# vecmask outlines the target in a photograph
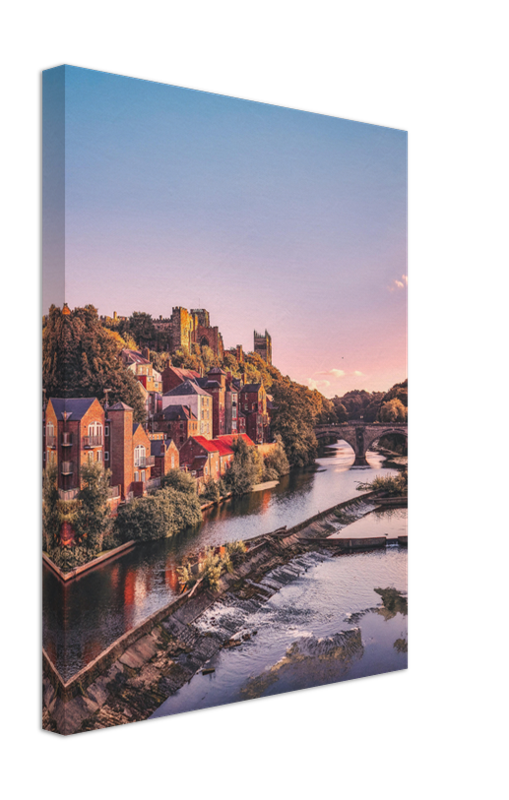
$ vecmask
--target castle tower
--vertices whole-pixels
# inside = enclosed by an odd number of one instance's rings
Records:
[[[270,334],[269,334],[266,329],[264,334],[259,334],[255,329],[254,334],[254,352],[261,356],[262,359],[268,364],[272,364],[272,342]]]

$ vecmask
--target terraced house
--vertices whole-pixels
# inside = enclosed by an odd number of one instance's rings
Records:
[[[58,470],[58,486],[61,498],[65,500],[73,499],[79,491],[83,465],[92,462],[104,463],[105,446],[105,413],[96,397],[87,398],[51,398],[46,406],[43,445],[43,459],[46,465],[55,464]]]
[[[120,502],[142,495],[159,484],[161,477],[170,469],[179,467],[178,449],[163,433],[153,435],[153,439],[162,439],[155,445],[143,425],[133,422],[133,409],[124,403],[118,402],[104,410],[97,398],[51,398],[45,408],[43,431],[43,461],[45,465],[55,464],[58,472],[58,487],[61,499],[72,500],[77,496],[82,484],[83,466],[87,463],[99,463],[111,471],[110,501],[113,513]]]

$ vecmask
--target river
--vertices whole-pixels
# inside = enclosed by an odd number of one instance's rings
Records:
[[[317,463],[317,469],[296,470],[283,478],[277,487],[230,500],[205,512],[201,525],[185,532],[177,538],[142,544],[64,585],[47,566],[43,567],[43,643],[48,655],[66,681],[118,638],[171,600],[178,592],[176,567],[187,557],[206,545],[218,545],[233,540],[250,538],[285,525],[289,527],[356,495],[358,481],[368,481],[381,472],[383,458],[374,452],[367,453],[369,468],[351,469],[354,458],[352,448],[341,442],[327,448]],[[384,470],[384,474],[393,474],[395,470]]]

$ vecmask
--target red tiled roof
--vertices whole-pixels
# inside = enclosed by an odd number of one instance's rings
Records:
[[[232,445],[239,435],[244,440],[248,446],[255,446],[254,443],[247,434],[241,433],[243,434],[237,434],[221,435],[214,441],[218,442],[220,441],[225,443],[230,449]]]
[[[216,443],[200,435],[192,437],[192,438],[205,449],[209,452],[218,452],[219,448]]]
[[[233,451],[229,445],[225,442],[218,439],[213,440],[213,442],[216,446],[219,451],[219,455],[222,457],[227,456],[233,456]]]

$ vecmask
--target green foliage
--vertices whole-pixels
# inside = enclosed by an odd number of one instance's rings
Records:
[[[79,546],[65,547],[56,546],[47,551],[50,558],[55,565],[64,572],[68,572],[91,561],[91,556],[88,548],[84,545]]]
[[[145,422],[145,407],[140,385],[130,370],[124,365],[120,356],[121,345],[101,323],[94,307],[89,305],[83,308],[76,308],[67,316],[54,306],[50,308],[43,331],[43,385],[47,397],[96,397],[103,401],[105,388],[111,389],[109,397],[110,403],[122,401],[134,408],[134,421]]]
[[[83,464],[81,472],[82,486],[77,496],[78,510],[73,525],[78,542],[86,545],[90,555],[97,554],[102,548],[103,537],[108,534],[111,528],[111,511],[109,503],[109,489],[111,473],[103,468],[102,464],[94,462]]]
[[[243,554],[248,550],[243,540],[228,543],[224,548],[207,547],[196,564],[185,562],[182,566],[177,568],[178,577],[182,590],[190,589],[199,582],[203,582],[204,586],[217,591],[222,574],[226,571],[232,572],[234,564],[239,562]]]
[[[266,481],[278,479],[290,471],[290,466],[282,441],[281,437],[278,433],[276,436],[276,446],[264,459],[264,463],[263,480]]]
[[[62,520],[57,482],[58,473],[56,464],[49,464],[44,471],[43,480],[42,500],[43,534],[43,548],[48,551],[59,543]]]
[[[172,537],[187,528],[199,524],[202,518],[200,504],[197,496],[194,482],[191,477],[191,487],[187,481],[179,482],[173,473],[178,473],[177,469],[170,472],[170,478],[161,489],[149,495],[135,499],[123,506],[119,507],[118,513],[115,523],[115,530],[122,542],[133,540],[138,541],[144,541]]]
[[[380,420],[383,422],[407,422],[407,409],[403,404],[399,398],[395,397],[383,404],[380,411]]]
[[[380,421],[385,422],[403,422],[407,421],[408,389],[408,380],[394,385],[387,393],[379,392],[368,392],[364,390],[357,390],[349,391],[341,397],[334,397],[333,401],[337,422],[362,419],[366,422]],[[392,403],[395,399],[398,403]]]
[[[406,470],[395,476],[377,476],[370,482],[357,484],[357,490],[362,491],[377,491],[382,492],[388,496],[393,497],[399,497],[406,496],[408,491],[408,472]]]
[[[213,502],[218,502],[221,496],[219,481],[215,481],[211,477],[204,483],[200,497],[201,500]]]
[[[213,590],[217,590],[220,578],[227,565],[227,559],[212,547],[208,547],[205,551],[203,558],[199,565],[199,575],[204,578],[204,584]]]
[[[240,556],[247,552],[247,547],[244,541],[240,540],[229,542],[225,546],[226,548],[226,552],[231,560],[237,561],[240,560]]]
[[[188,495],[196,495],[196,482],[190,474],[179,469],[172,469],[163,476],[161,480],[161,488],[169,487]]]
[[[333,402],[338,422],[363,419],[366,422],[373,422],[377,420],[382,400],[384,396],[384,392],[368,392],[364,390],[353,390],[348,392],[341,397],[333,397]]]
[[[169,360],[171,364],[171,358],[169,352],[161,351],[163,352],[150,351],[150,360],[155,368],[158,372],[162,373],[166,367]]]
[[[262,477],[262,459],[256,448],[247,444],[243,438],[239,436],[233,441],[232,448],[234,455],[233,462],[224,477],[224,482],[230,491],[237,495],[241,495],[250,491],[254,485],[260,482]]]
[[[287,377],[274,382],[271,389],[274,400],[275,408],[272,420],[272,429],[274,434],[278,434],[281,438],[287,458],[291,467],[303,467],[313,462],[317,451],[317,441],[313,429],[317,413],[321,413],[322,408],[316,395],[305,387],[291,382]]]

